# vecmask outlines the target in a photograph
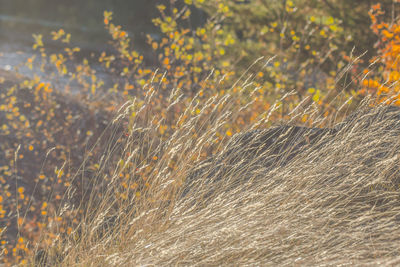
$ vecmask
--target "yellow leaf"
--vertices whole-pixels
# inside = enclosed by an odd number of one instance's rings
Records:
[[[62,177],[63,173],[64,173],[62,169],[61,169],[57,171],[57,178],[58,178]]]
[[[165,10],[166,8],[166,6],[164,5],[158,5],[156,6],[158,10],[159,9],[161,11]],[[185,2],[186,2],[186,1],[185,0]]]
[[[318,102],[318,101],[320,98],[320,90],[317,90],[314,95],[312,99],[313,99],[314,102]]]
[[[94,84],[92,84],[91,89],[91,93],[94,94],[95,94],[96,90],[96,85]]]
[[[34,43],[33,48],[34,50],[38,48],[39,47],[43,47],[42,35],[41,34],[35,35],[37,34],[34,34],[32,35],[35,41],[35,45]]]

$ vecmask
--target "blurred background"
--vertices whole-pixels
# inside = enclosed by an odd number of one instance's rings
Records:
[[[118,14],[116,21],[125,27],[135,38],[139,40],[143,39],[144,32],[149,33],[155,33],[156,29],[150,20],[157,15],[157,11],[154,7],[158,1],[154,0],[119,0],[115,1],[111,0],[105,0],[99,1],[93,0],[77,1],[79,0],[65,1],[39,0],[0,0],[0,29],[2,49],[11,49],[16,48],[23,49],[27,45],[31,46],[32,40],[32,33],[37,33],[46,34],[56,28],[63,28],[72,34],[74,43],[89,49],[97,50],[107,38],[107,34],[102,23],[104,10],[110,10]]]
[[[157,17],[159,13],[155,6],[164,1],[156,0],[87,0],[83,1],[75,0],[60,0],[56,1],[48,0],[0,0],[0,69],[10,70],[12,66],[17,66],[24,63],[27,59],[33,55],[32,46],[34,40],[31,34],[38,34],[47,35],[56,29],[62,29],[71,34],[71,45],[80,47],[83,56],[89,56],[92,52],[97,53],[108,50],[109,33],[104,29],[103,18],[103,13],[106,9],[116,14],[115,23],[122,26],[132,40],[136,50],[145,56],[147,63],[154,65],[154,55],[151,48],[146,43],[146,35],[149,34],[156,40],[160,39],[160,31],[152,22],[153,18]],[[205,21],[206,14],[192,6],[193,14],[191,18],[194,27]],[[19,69],[24,75],[32,77],[33,73],[25,68]],[[56,51],[60,49],[59,44],[54,43],[47,47]]]

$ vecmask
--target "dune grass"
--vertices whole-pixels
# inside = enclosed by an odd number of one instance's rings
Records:
[[[214,158],[223,157],[232,148],[232,142],[215,142],[215,135],[240,112],[242,107],[235,105],[235,93],[211,98],[202,105],[199,113],[193,112],[195,100],[190,103],[183,114],[188,115],[184,122],[178,119],[175,130],[168,139],[158,136],[159,125],[153,123],[151,104],[152,90],[150,90],[145,103],[135,112],[136,116],[130,127],[129,136],[119,143],[119,135],[110,135],[108,148],[103,156],[89,196],[84,202],[85,212],[71,235],[61,236],[49,247],[39,251],[31,262],[45,262],[51,265],[71,266],[198,265],[336,265],[398,264],[400,260],[399,221],[400,212],[398,163],[400,111],[382,106],[370,109],[368,102],[362,104],[359,111],[341,124],[329,123],[338,130],[334,136],[324,137],[315,144],[306,146],[283,166],[275,162],[271,165],[264,166],[260,163],[271,148],[252,157],[245,153],[246,143],[229,153],[228,158],[235,159],[227,172],[218,172],[218,182],[209,183],[213,168],[219,168],[215,161],[208,161],[205,172],[200,172],[196,179],[198,183],[182,196],[182,192],[190,185],[184,181],[196,166],[202,166],[202,154],[216,144]],[[125,104],[109,127],[124,123],[135,105],[134,100]],[[102,170],[109,169],[114,153],[126,155],[115,167],[111,176],[106,179]],[[138,194],[136,180],[144,171],[148,175],[143,186],[142,194]],[[265,128],[265,116],[248,128],[250,129]],[[121,187],[121,173],[128,173],[127,186]],[[291,114],[294,118],[304,114]],[[171,107],[175,102],[171,96]],[[196,136],[191,133],[195,128]],[[289,153],[287,149],[280,153]]]
[[[110,49],[87,60],[80,53],[80,49],[69,44],[70,35],[62,29],[52,32],[50,38],[35,34],[33,48],[38,53],[27,60],[25,67],[38,70],[50,80],[23,77],[13,72],[0,72],[0,82],[5,89],[0,94],[0,257],[6,265],[56,266],[239,265],[399,265],[399,228],[400,212],[398,160],[400,124],[400,110],[385,104],[398,103],[396,72],[392,60],[386,63],[384,51],[377,49],[384,61],[373,60],[366,70],[358,69],[362,56],[345,56],[328,76],[315,77],[314,59],[299,65],[290,54],[302,51],[294,31],[289,40],[291,50],[285,49],[271,57],[261,56],[250,67],[238,64],[236,51],[227,49],[235,42],[230,32],[218,31],[223,25],[218,16],[231,16],[225,7],[202,29],[194,30],[175,22],[190,18],[189,6],[184,6],[181,12],[171,8],[173,18],[169,17],[165,6],[158,5],[161,17],[153,21],[162,31],[165,38],[154,40],[149,36],[148,41],[159,61],[156,69],[147,66],[143,57],[133,47],[127,32],[112,22],[112,12],[104,11],[104,24],[111,37]],[[62,53],[52,53],[45,49],[50,40],[66,46]],[[323,62],[331,53],[327,51],[315,52],[316,62]],[[326,25],[314,25],[316,34],[324,38]],[[100,69],[110,75],[103,81]],[[288,59],[294,68],[285,68]],[[218,42],[225,44],[225,49],[218,46]],[[354,108],[357,112],[346,118]],[[56,82],[60,77],[67,83]],[[373,7],[379,14],[380,6]],[[379,66],[386,64],[383,72]],[[230,58],[225,60],[226,51]]]

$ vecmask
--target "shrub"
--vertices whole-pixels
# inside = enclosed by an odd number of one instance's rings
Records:
[[[99,264],[121,264],[134,262],[130,256],[123,257],[119,253],[134,243],[138,246],[169,229],[177,234],[175,226],[182,224],[173,216],[180,216],[189,224],[193,215],[205,219],[210,210],[198,208],[205,204],[200,201],[193,209],[177,201],[176,196],[194,165],[223,151],[228,140],[238,132],[268,127],[280,120],[287,119],[292,123],[319,126],[333,125],[339,112],[346,109],[354,93],[332,91],[343,76],[336,74],[343,68],[337,46],[345,33],[339,18],[331,17],[323,10],[315,9],[315,18],[304,17],[303,2],[285,1],[282,11],[278,4],[271,5],[271,12],[281,11],[288,16],[279,22],[277,14],[268,19],[267,29],[247,20],[239,27],[235,15],[254,10],[254,5],[239,5],[229,1],[206,1],[194,0],[181,5],[158,5],[160,16],[152,21],[163,34],[158,41],[148,35],[148,44],[153,49],[157,59],[157,69],[147,66],[144,57],[137,51],[129,35],[121,26],[114,24],[112,12],[104,11],[104,25],[110,36],[110,48],[96,56],[86,59],[78,47],[70,46],[71,35],[60,29],[51,33],[50,37],[34,35],[33,49],[38,53],[27,60],[26,67],[38,69],[45,77],[29,79],[9,73],[2,73],[4,90],[0,93],[0,147],[0,194],[1,243],[5,263],[12,264],[43,261],[51,265],[95,262]],[[193,5],[206,11],[210,18],[196,29],[189,28]],[[99,62],[110,79],[104,81],[93,66],[93,62]],[[64,50],[50,52],[45,47],[52,42],[63,44]],[[353,172],[352,165],[359,154],[354,153],[344,169]],[[298,174],[304,162],[297,160],[292,170]],[[311,168],[302,177],[314,177],[320,174]],[[251,201],[239,193],[237,201]],[[330,164],[337,158],[333,156],[323,161]],[[279,169],[279,175],[290,176],[285,170]],[[255,19],[264,19],[262,14],[255,12]],[[233,194],[226,192],[227,199],[232,200]],[[258,185],[265,191],[269,184]],[[243,63],[237,64],[236,60],[243,57]],[[223,194],[224,185],[216,191]],[[290,182],[287,186],[302,187]],[[215,201],[217,206],[228,202]],[[258,60],[248,59],[257,54]],[[294,200],[303,203],[304,197]],[[336,63],[323,65],[329,60]],[[358,180],[350,180],[358,186]],[[243,210],[243,216],[251,216]]]
[[[378,40],[375,45],[377,47],[378,55],[371,59],[370,63],[374,66],[372,70],[368,69],[364,69],[364,75],[357,80],[363,88],[358,92],[362,95],[366,95],[369,94],[377,98],[377,102],[383,102],[399,105],[399,88],[398,84],[399,74],[399,68],[397,62],[400,50],[399,49],[399,19],[395,18],[391,23],[387,22],[385,14],[388,14],[381,5],[382,4],[378,3],[372,7],[369,13],[372,22],[371,27],[372,31],[378,36]]]

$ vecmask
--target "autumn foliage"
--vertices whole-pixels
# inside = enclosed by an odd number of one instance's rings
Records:
[[[317,0],[314,7],[306,1],[259,1],[262,5],[252,4],[247,1],[209,0],[186,0],[156,5],[160,15],[151,22],[159,28],[160,38],[147,35],[147,45],[151,48],[155,62],[151,63],[136,49],[134,41],[123,27],[114,23],[112,11],[104,11],[104,25],[110,36],[109,49],[91,57],[83,54],[80,48],[72,45],[72,36],[63,29],[55,30],[47,36],[33,34],[35,55],[27,60],[25,67],[44,73],[48,79],[39,76],[29,79],[15,72],[0,72],[0,175],[0,236],[2,261],[8,265],[31,262],[44,251],[55,259],[70,249],[66,244],[77,244],[83,237],[94,242],[101,237],[87,233],[85,227],[100,218],[105,198],[113,204],[107,211],[112,214],[126,212],[125,208],[134,206],[148,196],[152,203],[169,203],[183,181],[186,174],[180,167],[191,162],[197,162],[217,153],[225,142],[235,134],[251,127],[265,128],[284,119],[304,125],[331,126],[342,110],[349,110],[367,94],[375,96],[379,102],[389,101],[398,104],[400,69],[398,62],[400,50],[400,21],[387,22],[384,15],[389,6],[385,1],[372,7],[370,11],[360,4],[354,13],[364,12],[359,18],[370,17],[372,21],[370,30],[368,20],[364,30],[378,38],[375,52],[369,52],[363,62],[350,52],[357,39],[364,35],[352,20],[344,21],[343,12],[354,12],[347,8],[349,1],[332,1],[343,9],[338,10],[325,6]],[[193,9],[203,10],[208,19],[195,28],[191,23]],[[161,177],[178,177],[172,190],[168,184],[154,183]],[[157,186],[171,190],[158,199],[150,193]],[[175,144],[178,132],[188,141],[184,144]],[[56,44],[63,48],[56,52],[47,48],[47,44]],[[100,66],[109,79],[105,80],[94,66]],[[363,40],[361,47],[368,48],[368,42]],[[182,150],[168,149],[174,145]],[[369,62],[373,67],[367,69]]]
[[[370,94],[377,97],[377,102],[384,102],[390,104],[400,104],[399,98],[400,88],[398,84],[400,76],[400,70],[398,62],[400,51],[400,24],[398,19],[388,21],[387,13],[382,8],[380,3],[373,5],[369,13],[372,22],[371,29],[378,37],[378,41],[375,45],[377,49],[377,56],[371,59],[370,63],[376,65],[372,71],[367,68],[364,72],[365,75],[361,81],[362,89],[360,90],[360,94]]]

